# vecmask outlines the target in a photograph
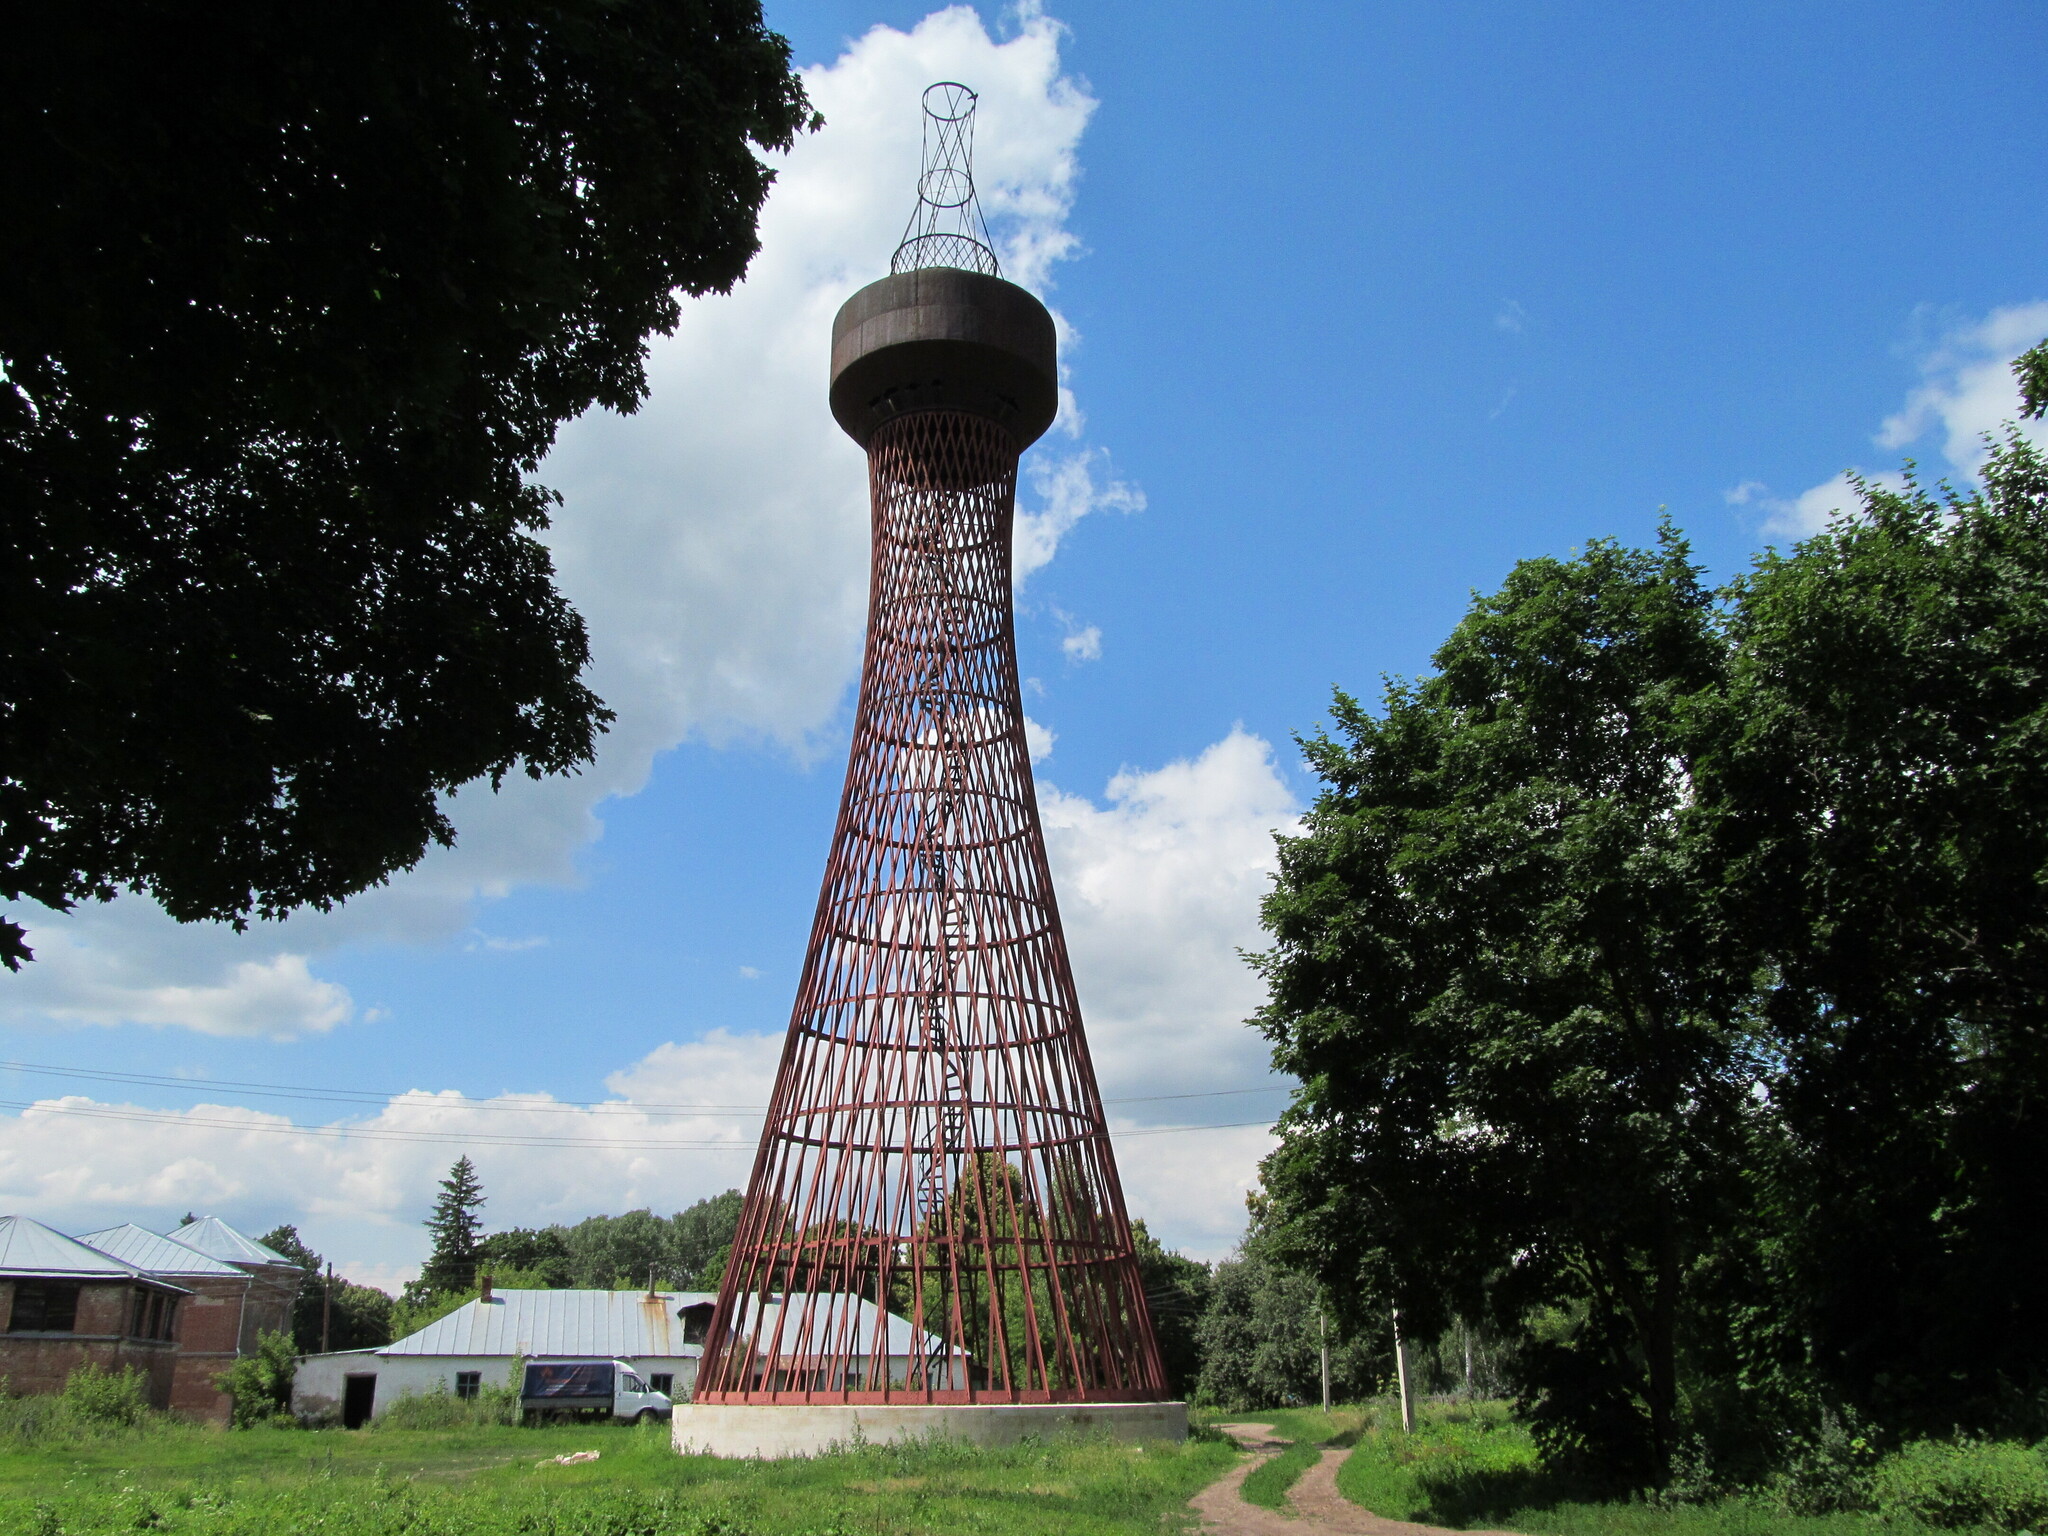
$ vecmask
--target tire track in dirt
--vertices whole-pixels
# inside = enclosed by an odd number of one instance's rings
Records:
[[[1289,1509],[1282,1512],[1245,1502],[1240,1492],[1247,1475],[1292,1443],[1274,1436],[1272,1423],[1219,1424],[1218,1429],[1255,1454],[1192,1499],[1189,1506],[1201,1519],[1204,1530],[1223,1536],[1513,1536],[1497,1531],[1453,1531],[1446,1528],[1382,1518],[1348,1500],[1336,1488],[1336,1472],[1346,1452],[1326,1449],[1289,1490]]]

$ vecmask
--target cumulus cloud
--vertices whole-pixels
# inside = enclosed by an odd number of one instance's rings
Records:
[[[186,1209],[214,1212],[256,1233],[289,1219],[352,1275],[406,1279],[424,1253],[419,1221],[446,1166],[464,1151],[476,1160],[490,1196],[493,1226],[528,1225],[645,1205],[666,1211],[743,1182],[782,1043],[780,1035],[719,1032],[662,1046],[604,1080],[612,1100],[596,1106],[565,1105],[541,1094],[478,1101],[417,1089],[330,1120],[299,1108],[200,1103],[178,1111],[79,1096],[46,1099],[0,1124],[0,1209],[27,1211],[79,1232],[125,1219],[167,1225]],[[1259,1156],[1272,1144],[1262,1127],[1283,1101],[1268,1070],[1262,1045],[1242,1024],[1261,996],[1235,950],[1258,945],[1257,905],[1273,865],[1272,832],[1294,826],[1294,806],[1265,741],[1236,729],[1193,759],[1116,775],[1101,802],[1045,785],[1039,793],[1083,1009],[1131,1206],[1164,1240],[1213,1258],[1235,1241]],[[1229,1129],[1160,1132],[1190,1124]]]
[[[778,180],[761,217],[762,252],[735,293],[689,302],[675,335],[650,344],[650,398],[635,416],[595,413],[567,427],[540,475],[565,497],[548,537],[563,589],[590,623],[593,684],[620,715],[595,764],[576,778],[469,788],[452,799],[458,846],[328,914],[305,914],[241,934],[172,924],[149,900],[127,897],[68,916],[31,914],[39,962],[0,1004],[0,1018],[177,1024],[214,1033],[299,1034],[334,1028],[351,1014],[346,993],[311,976],[308,960],[344,942],[455,944],[472,937],[477,905],[525,884],[576,882],[578,853],[600,835],[599,804],[643,787],[656,755],[684,740],[770,742],[802,756],[816,749],[858,667],[866,574],[865,475],[859,452],[830,419],[823,389],[830,318],[847,295],[882,273],[908,213],[920,159],[919,93],[932,78],[968,79],[980,92],[977,181],[1008,277],[1042,291],[1077,244],[1066,224],[1092,99],[1061,67],[1061,25],[1027,4],[1000,42],[966,6],[937,11],[907,32],[878,26],[804,77],[829,126],[777,159]],[[1069,409],[1066,434],[1030,456],[1019,513],[1018,580],[1045,565],[1076,521],[1098,510],[1135,511],[1143,496],[1109,473],[1107,455],[1078,441],[1080,413]],[[1069,350],[1078,339],[1056,314]]]
[[[312,976],[305,957],[288,953],[203,967],[207,979],[181,979],[177,969],[155,965],[149,950],[97,952],[74,931],[36,931],[37,963],[10,982],[10,1011],[18,1015],[36,1013],[64,1023],[105,1026],[128,1024],[188,1028],[208,1035],[281,1038],[329,1031],[354,1017],[355,1008],[345,988]]]
[[[1063,653],[1072,662],[1096,661],[1101,655],[1101,631],[1099,626],[1071,627],[1061,643]]]
[[[1766,538],[1804,539],[1825,530],[1839,515],[1853,512],[1861,505],[1850,472],[1844,472],[1791,498],[1774,497],[1762,482],[1748,481],[1724,493],[1724,501],[1733,506],[1758,507],[1765,515],[1758,531]],[[1890,472],[1864,474],[1865,482],[1898,490],[1904,485],[1904,476]]]
[[[2048,337],[2048,300],[1997,309],[1983,319],[1950,326],[1921,359],[1922,384],[1910,393],[1903,409],[1886,420],[1876,440],[1887,449],[1903,449],[1938,433],[1942,454],[1957,472],[1974,478],[1987,454],[1985,439],[2018,417],[2019,391],[2010,366],[2014,357]],[[2029,423],[2026,429],[2038,441],[2044,440],[2040,423]]]
[[[1897,451],[1934,439],[1952,477],[1963,482],[1975,481],[1988,452],[1986,440],[2019,419],[2019,390],[2011,369],[2013,359],[2048,335],[2048,300],[1996,309],[1983,318],[1948,325],[1918,359],[1923,381],[1910,392],[1902,409],[1886,419],[1872,441],[1880,448]],[[1762,481],[1746,480],[1723,494],[1729,505],[1756,508],[1765,513],[1758,531],[1765,538],[1801,539],[1824,531],[1833,517],[1858,505],[1848,471],[1793,496],[1776,496]],[[1863,474],[1871,483],[1897,489],[1904,485],[1903,475],[1885,470]],[[2036,443],[2048,443],[2048,433],[2039,422],[2023,422],[2019,429]]]
[[[666,1212],[745,1181],[779,1041],[716,1031],[696,1042],[666,1045],[606,1082],[615,1099],[592,1106],[564,1105],[543,1094],[469,1100],[452,1093],[410,1091],[340,1120],[297,1119],[291,1110],[205,1102],[174,1111],[74,1095],[44,1099],[0,1123],[0,1209],[29,1212],[75,1232],[129,1219],[162,1230],[188,1209],[220,1215],[254,1235],[287,1220],[350,1275],[408,1278],[423,1255],[422,1221],[439,1178],[459,1154],[473,1157],[490,1198],[492,1226],[532,1224],[647,1206]]]

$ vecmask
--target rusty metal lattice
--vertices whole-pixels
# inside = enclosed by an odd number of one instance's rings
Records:
[[[847,781],[790,1031],[695,1394],[700,1402],[1066,1402],[1157,1400],[1167,1395],[1070,974],[1036,807],[1016,670],[1010,580],[1017,447],[1001,426],[967,413],[929,410],[884,424],[869,442],[874,544],[867,648]]]

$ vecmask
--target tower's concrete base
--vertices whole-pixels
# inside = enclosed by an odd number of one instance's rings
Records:
[[[673,1413],[672,1440],[678,1452],[775,1459],[812,1455],[861,1442],[880,1443],[925,1438],[957,1439],[979,1444],[1008,1445],[1029,1437],[1050,1437],[1065,1433],[1107,1434],[1121,1440],[1184,1440],[1187,1430],[1187,1405],[1183,1402],[1075,1404],[867,1405],[678,1404]]]

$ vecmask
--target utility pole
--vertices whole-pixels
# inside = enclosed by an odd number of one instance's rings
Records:
[[[1321,1380],[1321,1401],[1323,1413],[1328,1414],[1332,1406],[1330,1360],[1326,1315],[1323,1306],[1319,1301],[1318,1310]]]
[[[1401,1332],[1398,1307],[1392,1313],[1398,1387],[1403,1431],[1412,1434],[1416,1425],[1411,1380],[1406,1345]]]
[[[331,1308],[333,1276],[333,1267],[330,1261],[326,1266],[323,1291],[321,1345],[322,1354],[329,1352],[330,1342]]]

